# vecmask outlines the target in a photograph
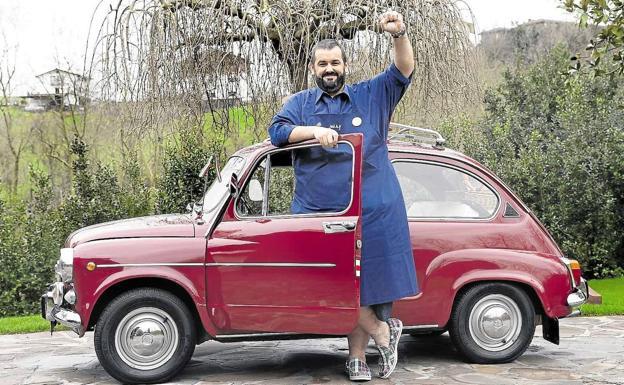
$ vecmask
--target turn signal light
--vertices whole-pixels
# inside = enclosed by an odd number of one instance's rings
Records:
[[[581,267],[578,261],[576,260],[568,260],[568,265],[571,269],[575,284],[578,286],[581,282],[581,278],[582,272]]]

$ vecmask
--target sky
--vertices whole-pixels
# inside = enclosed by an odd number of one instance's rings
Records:
[[[42,89],[35,76],[57,67],[63,69],[81,73],[84,66],[85,47],[89,36],[91,18],[96,8],[99,21],[108,9],[109,3],[117,3],[117,0],[0,0],[0,63],[8,59],[11,63],[15,63],[16,70],[13,95],[24,95],[29,92],[35,92]],[[477,32],[500,27],[510,27],[530,20],[543,19],[575,21],[573,16],[560,8],[560,0],[459,0],[457,4],[467,4],[473,12]],[[91,29],[90,41],[94,41],[94,31],[97,31],[97,26]]]

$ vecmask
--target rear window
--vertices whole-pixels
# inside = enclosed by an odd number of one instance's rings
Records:
[[[451,166],[433,163],[414,161],[395,161],[393,163],[403,194],[409,218],[475,219],[485,219],[493,217],[499,207],[499,198],[492,188],[480,179],[469,173]]]

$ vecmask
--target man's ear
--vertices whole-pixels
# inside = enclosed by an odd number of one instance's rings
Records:
[[[350,71],[349,70],[349,66],[346,62],[345,65],[345,69],[344,71],[345,75],[348,75]]]
[[[311,62],[308,64],[308,68],[311,74],[314,75],[314,66],[312,62]]]

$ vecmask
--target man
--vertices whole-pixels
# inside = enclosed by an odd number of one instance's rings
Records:
[[[322,40],[313,48],[309,67],[318,87],[300,92],[292,96],[273,120],[269,130],[272,143],[279,146],[311,139],[319,140],[324,149],[296,151],[294,161],[296,184],[292,208],[293,213],[315,212],[347,207],[349,195],[344,193],[351,173],[343,167],[345,163],[336,147],[339,134],[359,132],[364,134],[362,209],[362,233],[361,304],[357,327],[348,335],[349,353],[347,371],[351,380],[371,380],[371,372],[366,362],[365,351],[371,336],[380,352],[379,377],[386,378],[393,372],[398,360],[397,349],[402,327],[401,320],[389,318],[393,301],[418,293],[405,207],[397,177],[389,160],[386,141],[392,113],[408,86],[414,67],[414,56],[402,16],[395,11],[389,11],[380,16],[379,23],[382,30],[391,34],[393,42],[394,62],[387,70],[369,80],[352,85],[345,85],[346,57],[340,45],[334,40]]]

